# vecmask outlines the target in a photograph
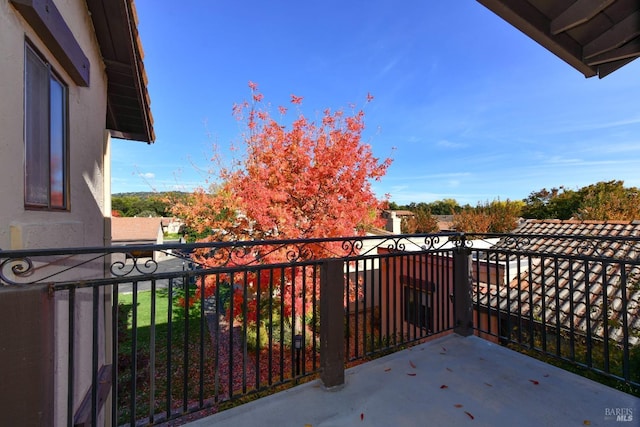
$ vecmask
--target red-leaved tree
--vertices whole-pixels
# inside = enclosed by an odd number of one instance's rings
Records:
[[[365,113],[361,110],[351,115],[338,111],[325,110],[319,122],[310,121],[300,113],[288,127],[273,118],[255,83],[249,82],[253,101],[235,105],[233,109],[235,117],[247,125],[243,140],[245,147],[245,157],[230,167],[220,167],[220,185],[212,192],[201,189],[195,192],[191,199],[175,205],[174,212],[185,220],[187,225],[198,233],[206,233],[208,241],[235,240],[290,239],[360,235],[369,228],[380,224],[378,213],[386,202],[377,199],[371,187],[371,180],[379,180],[385,173],[392,159],[380,160],[374,156],[369,145],[361,141]],[[278,107],[282,121],[287,119],[287,108]],[[298,107],[303,98],[292,95],[291,102]]]
[[[381,224],[379,212],[387,201],[377,199],[371,187],[372,181],[381,179],[391,162],[390,157],[382,160],[373,155],[370,145],[362,143],[362,133],[365,127],[363,110],[348,115],[343,111],[324,110],[320,120],[313,122],[300,113],[302,98],[292,94],[291,101],[297,114],[296,118],[288,119],[286,108],[280,106],[277,110],[283,124],[273,117],[255,83],[250,82],[251,100],[234,106],[233,114],[246,128],[243,138],[245,157],[230,167],[220,167],[219,182],[214,191],[199,189],[188,199],[175,204],[173,213],[184,220],[187,227],[206,241],[300,239],[363,235],[370,228]],[[290,251],[261,246],[250,253],[241,253],[241,259],[234,259],[234,252],[230,252],[228,257],[195,257],[198,262],[211,266],[223,259],[226,264],[244,264],[251,260],[262,263],[285,262]],[[344,254],[343,245],[323,243],[304,247],[317,259]],[[294,306],[305,304],[305,296],[293,295],[290,300]],[[215,280],[207,280],[204,291],[210,296],[215,289]],[[268,283],[255,277],[249,283],[268,287]],[[287,282],[295,282],[293,271],[287,278]],[[283,298],[289,288],[283,282]],[[367,103],[374,98],[367,96]]]

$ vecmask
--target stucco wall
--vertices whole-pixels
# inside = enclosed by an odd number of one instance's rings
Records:
[[[109,177],[106,169],[109,138],[105,136],[106,98],[106,75],[86,3],[82,0],[53,0],[90,63],[90,87],[78,87],[20,14],[7,0],[1,0],[0,8],[0,201],[0,250],[62,247],[101,246],[105,243],[105,213],[109,213]],[[24,144],[23,137],[24,115],[23,97],[24,85],[24,51],[26,37],[52,66],[68,87],[69,129],[69,210],[64,212],[28,210],[24,208]],[[53,378],[42,379],[42,384],[30,383],[24,386],[33,388],[54,386],[50,392],[53,397],[53,418],[45,421],[42,425],[66,425],[68,342],[68,291],[60,291],[49,297],[48,304],[41,301],[53,314],[53,353],[48,371]],[[79,290],[75,296],[75,341],[74,361],[75,365],[74,404],[76,409],[91,383],[92,290]],[[105,338],[104,319],[107,315],[102,306],[97,308],[99,315],[99,330],[100,364],[108,363],[104,355],[108,342]],[[36,356],[15,354],[15,363],[33,363]],[[64,279],[81,279],[82,270],[72,270]],[[85,268],[102,270],[104,264],[100,261],[85,266]],[[109,296],[100,291],[100,300],[108,303]],[[3,319],[0,323],[6,325],[12,319]],[[39,331],[23,331],[28,334]]]
[[[106,78],[101,57],[85,2],[81,0],[56,0],[55,3],[91,64],[90,87],[79,87],[74,85],[72,80],[16,9],[7,1],[0,2],[0,105],[0,201],[0,249],[41,248],[75,246],[101,246],[104,242],[104,137],[106,110]],[[24,50],[25,38],[29,39],[50,63],[68,86],[69,102],[69,148],[70,208],[68,212],[55,212],[24,210],[24,144],[23,137],[24,115],[23,101],[24,81]]]
[[[414,287],[417,283],[419,292],[425,292],[430,302],[430,316],[428,320],[432,333],[437,333],[454,325],[454,317],[453,308],[450,303],[449,296],[453,291],[453,259],[443,254],[434,253],[411,256],[390,257],[389,262],[382,262],[383,291],[381,297],[382,329],[382,335],[391,337],[395,334],[403,335],[407,339],[415,339],[426,334],[404,320],[403,286],[408,285],[415,279]],[[384,253],[385,249],[380,249],[380,253]],[[386,320],[389,319],[388,330]],[[410,280],[403,280],[403,276]]]

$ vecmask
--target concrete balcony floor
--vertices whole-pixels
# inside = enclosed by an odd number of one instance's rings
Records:
[[[348,369],[344,386],[336,390],[327,390],[316,380],[191,423],[190,427],[287,426],[297,427],[362,426],[398,427],[405,426],[612,426],[640,425],[640,399],[584,378],[474,336],[464,338],[458,335],[448,335],[427,343]],[[616,420],[616,410],[627,415],[627,422]]]

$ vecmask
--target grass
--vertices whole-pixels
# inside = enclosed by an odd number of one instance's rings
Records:
[[[257,346],[255,331],[246,330],[246,343],[236,342],[242,335],[237,330],[234,335],[234,350],[222,350],[230,345],[228,327],[219,331],[217,346],[213,343],[205,321],[201,340],[201,318],[199,309],[190,309],[189,322],[185,325],[185,310],[176,310],[175,298],[171,301],[166,290],[158,290],[155,296],[155,319],[152,315],[152,291],[142,291],[137,293],[135,330],[133,322],[133,294],[119,294],[120,317],[118,337],[119,346],[118,369],[118,424],[141,423],[150,419],[151,415],[166,418],[181,416],[201,406],[200,395],[211,410],[222,410],[282,390],[317,377],[319,358],[311,342],[307,342],[303,373],[309,376],[295,378],[291,346],[290,321],[283,321],[283,359],[280,358],[280,318],[277,312],[273,314],[274,325],[272,331],[275,343],[271,350]],[[351,322],[351,352],[359,345],[360,350],[358,363],[386,354],[379,339],[379,331],[370,324],[370,315],[359,321],[359,331],[355,332],[355,323]],[[370,348],[370,338],[365,340],[365,322],[367,332],[375,334],[375,348]],[[229,351],[235,351],[233,366],[229,366]],[[214,368],[216,351],[219,358],[218,372]],[[261,341],[267,337],[267,330],[261,330]],[[237,352],[243,349],[247,358]],[[312,337],[310,329],[306,338]],[[185,344],[187,349],[186,359],[184,354]],[[203,358],[200,358],[201,342]],[[171,322],[167,319],[171,312]]]
[[[151,327],[151,319],[152,291],[142,291],[137,293],[137,302],[138,306],[137,317],[137,324],[138,328],[147,327]],[[156,325],[167,324],[168,306],[168,301],[169,299],[166,291],[162,290],[157,292],[155,311],[156,309]],[[126,306],[132,307],[133,301],[133,294],[121,294],[119,297],[119,304]],[[129,315],[127,324],[128,330],[132,328],[133,317]]]
[[[202,374],[202,393],[206,396],[214,396],[215,389],[212,357],[206,357],[213,352],[206,321],[204,324],[203,338],[201,342],[201,320],[198,310],[190,313],[188,324],[185,328],[184,311],[172,309],[171,323],[168,318],[170,305],[168,291],[158,290],[155,296],[155,326],[152,322],[152,291],[138,291],[137,298],[135,341],[134,345],[133,310],[133,294],[119,294],[119,307],[121,316],[118,334],[118,424],[150,417],[151,411],[155,415],[169,412],[169,417],[176,413],[180,413],[188,406],[199,400]],[[132,397],[135,393],[135,408],[132,408]],[[201,344],[205,357],[200,358]],[[185,359],[185,342],[187,350]]]

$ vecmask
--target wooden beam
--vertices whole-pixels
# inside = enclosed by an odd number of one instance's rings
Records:
[[[586,77],[592,77],[597,75],[596,69],[587,65],[582,60],[581,46],[573,39],[563,34],[554,37],[549,32],[547,18],[540,11],[536,9],[526,0],[511,1],[507,2],[499,0],[476,0],[480,3],[531,38],[538,43],[579,71]]]
[[[587,59],[603,53],[617,48],[640,35],[640,11],[636,11],[601,35],[589,43],[584,46],[583,53],[583,57]]]
[[[593,57],[586,61],[591,66],[599,65],[604,63],[611,62],[623,59],[638,57],[640,56],[640,38],[628,43],[618,48]]]
[[[629,63],[636,58],[628,58],[622,60],[606,63],[598,66],[598,74],[600,79],[601,79]]]
[[[550,28],[551,33],[555,35],[568,30],[588,21],[615,1],[616,0],[578,0],[558,16],[551,21]]]
[[[134,3],[126,0],[124,3],[127,20],[127,27],[131,49],[131,63],[135,85],[138,92],[138,97],[142,107],[141,110],[142,124],[148,137],[143,140],[152,144],[155,139],[155,133],[153,127],[153,119],[150,108],[150,101],[148,96],[147,87],[146,74],[142,62],[141,44],[137,27],[137,15]]]
[[[153,117],[150,110],[150,102],[147,87],[148,82],[142,59],[144,54],[137,29],[137,16],[133,0],[86,0],[94,25],[105,65],[108,84],[107,90],[108,96],[107,126],[113,136],[122,139],[136,139],[151,143],[155,138],[153,127]],[[137,120],[129,119],[137,116]],[[132,114],[137,108],[137,114]]]
[[[146,134],[142,133],[122,132],[124,131],[109,130],[111,137],[114,138],[126,140],[138,141],[147,143],[149,145],[153,143],[146,140],[149,138]]]
[[[58,10],[52,1],[44,0],[10,0],[13,5],[29,24],[76,84],[85,87],[89,87],[90,64],[88,59]]]

